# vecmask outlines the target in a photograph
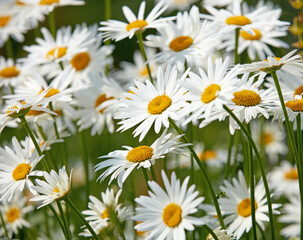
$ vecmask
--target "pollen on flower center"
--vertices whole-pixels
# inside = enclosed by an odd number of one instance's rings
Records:
[[[7,25],[11,18],[12,17],[8,15],[6,16],[0,16],[0,27],[5,27]]]
[[[148,70],[146,66],[140,71],[139,75],[140,73],[140,77],[141,75],[143,77],[148,75]]]
[[[234,97],[232,100],[235,103],[240,106],[246,106],[246,107],[258,105],[261,101],[261,97],[255,92],[251,90],[241,90],[243,91],[235,92],[233,93]]]
[[[237,209],[237,211],[239,215],[243,217],[247,217],[251,215],[251,200],[248,198],[243,200],[238,204]],[[257,204],[255,201],[255,211],[257,208]]]
[[[141,162],[152,158],[153,154],[153,148],[150,148],[152,147],[146,145],[142,145],[134,148],[129,151],[126,157],[127,160],[131,162]]]
[[[54,88],[50,88],[46,95],[45,94],[44,98],[47,98],[57,94],[60,92],[58,89]],[[42,89],[39,93],[39,94],[44,91],[44,88],[42,88]]]
[[[295,89],[294,95],[301,95],[303,92],[303,85],[299,86],[299,87]]]
[[[211,150],[206,150],[199,155],[199,159],[202,161],[209,161],[211,159],[216,158],[217,155],[215,151]]]
[[[140,28],[141,29],[148,25],[148,23],[144,20],[136,20],[130,23],[126,26],[126,30],[129,31],[132,29],[136,28]]]
[[[240,31],[240,36],[246,40],[259,40],[262,36],[261,32],[259,30],[255,29],[253,29],[253,30],[255,34],[256,35],[250,34],[247,32],[243,30]]]
[[[52,195],[53,194],[54,196],[55,193],[59,193],[60,192],[58,187],[56,187],[53,191]]]
[[[12,223],[20,217],[21,212],[18,208],[14,207],[13,207],[9,209],[6,214],[6,220],[8,223]]]
[[[164,111],[171,105],[172,101],[167,95],[161,95],[154,98],[149,102],[148,107],[148,111],[149,113],[154,115],[156,114],[160,114]]]
[[[296,168],[291,168],[290,170],[285,173],[285,176],[284,174],[285,179],[292,180],[298,180],[298,172]]]
[[[176,52],[178,52],[188,48],[189,47],[193,44],[193,39],[189,36],[178,36],[170,42],[169,47],[172,50]]]
[[[242,16],[232,16],[226,19],[226,24],[231,25],[236,25],[243,26],[251,23],[251,20],[245,16],[241,15]]]
[[[182,209],[176,204],[173,203],[169,204],[164,208],[162,217],[164,222],[167,226],[172,227],[172,228],[178,226],[182,219]]]
[[[40,0],[39,3],[41,5],[50,5],[54,3],[59,3],[59,0]]]
[[[265,145],[267,145],[274,141],[274,136],[273,138],[272,134],[268,133],[264,133],[261,140],[262,140]]]
[[[22,180],[26,178],[29,173],[31,169],[31,165],[30,165],[26,163],[22,163],[18,165],[17,166],[13,171],[12,176],[16,182],[17,181]]]
[[[221,89],[221,87],[217,84],[212,84],[205,88],[205,89],[201,96],[201,101],[204,103],[208,103],[212,101],[217,97],[218,93]]]
[[[109,218],[110,218],[109,212],[109,208],[107,207],[102,213],[101,217],[102,219]]]
[[[57,59],[62,57],[66,54],[67,48],[68,47],[56,47],[52,49],[46,54],[46,58],[51,60],[53,59]]]
[[[71,60],[70,62],[73,67],[74,68],[78,71],[85,69],[88,65],[91,59],[89,53],[87,52],[83,52],[76,54]]]
[[[285,103],[285,107],[286,106],[296,112],[302,112],[303,110],[303,99],[296,99],[294,100],[290,100]]]
[[[279,57],[274,57],[272,58],[276,59],[277,62],[279,62],[281,58]],[[263,60],[269,62],[267,58],[266,60]]]
[[[17,69],[15,66],[9,66],[11,67],[6,67],[0,70],[0,77],[7,78],[17,77],[19,75],[20,71],[18,70]]]
[[[111,99],[115,99],[112,97],[106,97],[106,94],[102,94],[99,96],[98,97],[95,102],[95,108],[96,108],[101,104],[106,101]],[[103,108],[98,111],[101,113],[103,113],[106,108]]]

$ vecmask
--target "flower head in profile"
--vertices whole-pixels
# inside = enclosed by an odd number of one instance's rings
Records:
[[[118,184],[121,188],[123,183],[132,171],[136,168],[144,167],[145,168],[150,168],[151,165],[155,164],[155,160],[159,159],[164,158],[166,154],[175,152],[176,153],[181,152],[181,148],[187,146],[187,145],[180,142],[177,140],[182,136],[178,136],[171,139],[172,133],[166,134],[166,129],[160,136],[151,146],[145,145],[141,145],[134,148],[128,146],[124,146],[125,150],[117,150],[109,153],[108,155],[102,156],[99,158],[106,158],[108,159],[99,163],[95,166],[95,171],[108,167],[100,176],[99,179],[104,180],[107,176],[111,175],[110,182],[117,178],[118,178]]]
[[[247,185],[246,181],[242,172],[240,171],[238,174],[238,179],[233,178],[231,183],[225,180],[224,185],[219,188],[227,195],[219,200],[223,215],[227,216],[225,219],[226,224],[228,225],[227,230],[227,234],[233,234],[238,240],[246,232],[247,232],[251,229],[252,225],[251,215],[252,211],[251,206],[251,200],[250,191]],[[265,230],[264,221],[270,221],[267,215],[268,211],[268,208],[266,204],[265,190],[261,181],[255,186],[255,211],[256,223],[262,228],[260,229]],[[279,213],[276,209],[281,206],[278,204],[272,204],[273,213],[277,214]]]
[[[98,30],[102,31],[101,36],[106,38],[105,40],[111,39],[115,41],[119,41],[125,38],[131,38],[139,31],[143,31],[150,28],[156,28],[161,25],[162,21],[160,20],[155,20],[167,9],[168,5],[164,6],[162,1],[157,4],[151,11],[145,19],[144,15],[146,3],[147,2],[143,1],[140,5],[138,13],[138,17],[136,17],[129,7],[125,6],[122,8],[124,15],[128,22],[128,23],[123,22],[115,20],[111,20],[105,21],[100,22],[101,26]]]
[[[39,193],[40,195],[34,197],[29,201],[42,201],[42,205],[41,205],[37,208],[40,208],[49,204],[56,200],[59,200],[63,198],[68,194],[70,190],[71,180],[71,176],[69,177],[65,169],[64,165],[59,171],[58,173],[53,170],[52,169],[50,173],[46,172],[43,172],[43,175],[46,181],[44,181],[37,179],[36,180],[37,185],[36,186],[32,186],[32,189]]]
[[[7,146],[4,148],[0,148],[0,200],[7,199],[10,201],[16,192],[24,191],[25,184],[31,192],[36,193],[32,188],[33,184],[29,177],[32,176],[41,176],[42,172],[34,169],[43,156],[39,156],[36,150],[34,152],[30,147],[30,141],[27,141],[27,145],[23,149],[22,147],[15,137],[13,137],[12,142],[12,148]]]
[[[136,214],[132,219],[142,222],[135,226],[135,229],[139,231],[148,231],[149,234],[147,235],[146,240],[155,239],[186,239],[185,230],[189,231],[193,231],[195,225],[201,225],[205,222],[200,218],[190,216],[198,211],[197,207],[201,204],[204,199],[203,197],[197,197],[199,192],[195,190],[195,185],[193,185],[188,188],[189,176],[181,184],[179,179],[176,178],[176,175],[173,171],[170,182],[163,169],[161,173],[165,188],[165,191],[155,181],[149,181],[148,183],[151,189],[149,193],[150,196],[141,196],[134,200],[140,205],[136,209]]]
[[[169,128],[169,118],[174,120],[178,119],[176,112],[184,106],[185,102],[182,97],[185,91],[178,83],[178,72],[176,67],[168,66],[164,74],[162,68],[158,69],[157,79],[153,85],[148,79],[145,83],[139,81],[135,81],[136,87],[130,87],[131,92],[125,94],[126,99],[120,99],[123,104],[116,118],[119,119],[123,119],[117,124],[122,125],[117,131],[124,131],[139,124],[139,125],[133,132],[135,137],[140,135],[139,140],[141,142],[154,123],[154,129],[156,133],[160,132],[162,126]],[[188,73],[189,69],[182,75],[181,80],[184,80]]]

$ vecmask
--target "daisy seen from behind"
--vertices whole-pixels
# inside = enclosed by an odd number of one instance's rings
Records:
[[[38,209],[51,203],[56,200],[58,200],[62,199],[69,193],[71,184],[71,174],[69,177],[65,169],[65,165],[59,170],[58,174],[56,171],[52,170],[51,169],[50,173],[44,171],[43,176],[46,181],[44,181],[37,179],[35,180],[37,185],[33,186],[32,185],[32,189],[40,194],[29,200],[32,201],[42,201],[42,203],[38,208]]]
[[[32,151],[30,145],[30,141],[27,141],[27,144],[24,149],[17,140],[16,137],[13,137],[12,142],[12,148],[7,146],[4,148],[0,148],[0,200],[8,199],[9,202],[14,195],[14,194],[23,190],[25,186],[33,193],[37,193],[31,188],[33,184],[29,177],[32,176],[41,176],[43,172],[33,169],[44,156],[39,156],[36,150]]]
[[[181,148],[187,146],[187,144],[183,144],[177,140],[181,137],[180,135],[176,137],[172,138],[172,134],[170,133],[167,134],[167,130],[164,130],[160,137],[155,140],[154,143],[149,146],[147,145],[141,145],[134,148],[128,146],[124,146],[125,150],[118,150],[111,152],[107,155],[99,157],[102,159],[108,159],[99,163],[95,167],[95,171],[108,167],[99,177],[98,179],[104,180],[107,176],[111,175],[110,182],[117,178],[119,187],[120,186],[121,188],[123,183],[129,175],[135,168],[139,168],[141,167],[149,169],[151,165],[154,165],[156,160],[159,159],[164,158],[166,154],[171,153],[178,153],[182,152]]]
[[[152,239],[165,240],[163,239],[186,240],[185,230],[189,231],[193,231],[196,225],[203,225],[204,221],[200,218],[190,216],[198,211],[197,207],[201,204],[204,199],[203,197],[196,197],[200,194],[195,189],[195,185],[193,185],[188,188],[189,176],[181,183],[174,172],[171,174],[171,178],[170,182],[163,169],[161,173],[165,188],[164,191],[155,181],[149,181],[148,183],[151,189],[149,192],[149,196],[141,196],[135,200],[139,205],[136,209],[136,214],[132,219],[142,222],[135,226],[135,229],[139,231],[148,231],[149,233],[145,239],[147,240]]]
[[[156,133],[160,132],[162,126],[169,128],[169,118],[176,120],[178,119],[176,112],[184,106],[185,102],[182,97],[185,91],[178,82],[179,80],[177,68],[175,67],[168,66],[164,73],[162,68],[158,68],[157,79],[153,85],[148,79],[143,83],[139,81],[135,81],[135,87],[130,87],[131,92],[125,94],[126,99],[121,99],[122,104],[123,104],[116,118],[122,120],[117,124],[121,125],[117,131],[124,131],[139,124],[139,126],[133,131],[134,137],[140,135],[139,140],[141,142],[154,123],[154,129]],[[190,70],[188,69],[179,79],[184,80]]]
[[[252,212],[251,207],[251,200],[250,191],[247,185],[246,181],[242,172],[240,171],[238,174],[238,179],[233,178],[231,183],[225,180],[224,185],[219,188],[225,193],[225,197],[218,199],[224,216],[225,214],[225,222],[228,226],[227,227],[227,233],[232,235],[238,239],[246,232],[249,232],[252,226],[252,222],[251,215]],[[269,221],[268,215],[268,207],[266,202],[265,189],[261,180],[255,187],[255,212],[256,222],[260,227],[263,231],[265,228],[263,221]],[[278,204],[272,204],[273,212],[275,214],[280,214],[276,209],[281,206]]]
[[[151,11],[145,19],[144,15],[146,3],[147,2],[143,1],[141,2],[138,12],[138,17],[136,17],[129,7],[123,6],[122,10],[124,15],[128,22],[128,23],[123,22],[115,20],[111,20],[105,21],[100,22],[101,26],[99,29],[101,32],[101,36],[105,38],[104,41],[111,39],[115,41],[119,41],[125,38],[131,38],[139,31],[143,31],[150,28],[157,28],[161,25],[163,21],[156,19],[167,9],[168,5],[164,5],[162,1],[157,4]]]

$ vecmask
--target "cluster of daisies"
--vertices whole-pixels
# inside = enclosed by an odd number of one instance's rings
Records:
[[[27,239],[73,239],[79,237],[94,239],[152,239],[165,240],[206,239],[210,240],[255,239],[271,235],[272,239],[302,238],[303,169],[302,162],[303,60],[295,49],[280,57],[274,54],[290,47],[280,38],[288,35],[289,22],[280,20],[282,10],[268,1],[260,1],[253,7],[240,0],[210,0],[200,1],[156,0],[150,12],[146,13],[146,2],[142,0],[136,15],[127,5],[122,8],[126,21],[108,20],[89,26],[84,23],[74,26],[64,26],[58,29],[38,27],[40,34],[32,45],[22,46],[26,57],[15,59],[10,56],[0,56],[0,237]],[[83,0],[4,0],[0,10],[0,46],[7,45],[8,51],[11,38],[23,43],[26,31],[37,27],[46,16],[52,24],[55,7],[67,5],[84,5]],[[121,61],[118,68],[114,63],[115,43],[122,40],[137,42],[139,47],[133,54],[133,62]],[[94,143],[110,146],[107,150],[93,149]],[[110,151],[111,145],[122,144],[119,150]],[[96,151],[100,157],[92,160],[92,151]],[[70,218],[70,214],[79,217],[79,221]],[[85,211],[77,209],[85,203]],[[78,158],[79,148],[82,156]],[[143,190],[145,194],[137,194]]]

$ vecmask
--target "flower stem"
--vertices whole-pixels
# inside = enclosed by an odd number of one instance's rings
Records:
[[[218,218],[219,221],[222,228],[224,229],[226,228],[224,223],[220,208],[218,202],[218,200],[215,193],[210,180],[207,174],[207,172],[204,166],[201,162],[194,149],[192,145],[189,145],[188,147],[193,156],[201,171],[205,179],[212,198],[213,202],[215,206]],[[177,126],[173,120],[169,118],[169,121],[171,125],[176,131],[178,133],[182,135],[182,139],[183,139],[185,143],[190,143],[186,136],[181,129]]]
[[[55,15],[53,10],[50,14],[49,12],[48,19],[48,20],[50,31],[51,33],[54,38],[56,37],[56,30]]]
[[[236,28],[235,31],[235,42],[234,57],[234,61],[235,65],[239,63],[238,47],[239,43],[239,38],[240,28]]]
[[[70,199],[68,195],[65,199],[65,201],[73,210],[82,222],[87,228],[92,235],[95,240],[98,240],[98,236],[97,235],[90,225],[82,215],[78,209]]]
[[[14,59],[14,54],[12,44],[10,36],[5,43],[5,47],[7,59],[8,58]]]
[[[54,215],[61,228],[63,233],[64,233],[65,238],[68,239],[67,232],[66,234],[65,228],[62,222],[53,206],[50,204],[48,205],[50,209]]]
[[[60,201],[57,201],[57,205],[60,212],[60,213],[62,220],[66,233],[68,239],[71,239],[71,235],[68,223],[67,224],[67,220],[66,218],[61,204]]]
[[[142,166],[142,170],[146,184],[148,190],[151,190],[149,185],[148,182],[149,180],[147,172],[145,168],[143,167]]]
[[[8,233],[5,222],[3,218],[2,212],[0,210],[0,214],[1,224],[4,230],[4,234],[7,239],[10,239],[8,235]]]
[[[251,145],[255,153],[257,160],[261,173],[262,178],[265,190],[267,201],[270,224],[270,227],[271,231],[272,239],[275,240],[274,224],[272,207],[271,198],[268,184],[265,171],[261,158],[260,154],[256,146],[256,145],[251,136],[247,130],[242,123],[230,109],[225,105],[223,105],[223,107],[237,123],[241,128],[242,132],[243,131]]]
[[[85,186],[86,192],[86,206],[88,205],[90,192],[89,173],[89,160],[87,150],[86,152],[85,139],[84,132],[82,131],[80,132],[79,133],[79,137],[81,148],[81,153],[82,157],[81,157],[85,171],[86,183],[86,188]]]
[[[143,39],[142,32],[140,31],[136,33],[137,38],[139,42],[139,46],[144,60],[146,64],[146,66],[148,73],[151,83],[153,83],[153,79],[152,77],[150,68],[147,57],[144,46],[143,41]]]
[[[219,240],[217,236],[209,226],[205,225],[201,226],[203,227],[212,235],[215,240]],[[208,238],[209,237],[205,238],[208,239]]]
[[[224,175],[224,179],[227,179],[229,174],[230,174],[231,157],[232,151],[232,150],[234,142],[235,135],[230,135],[228,147],[228,155],[227,160],[226,167]]]

